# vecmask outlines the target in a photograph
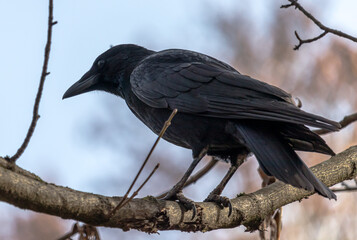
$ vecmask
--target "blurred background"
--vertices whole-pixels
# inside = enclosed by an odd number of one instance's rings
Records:
[[[292,8],[281,10],[280,6],[288,1],[210,0],[152,1],[138,0],[126,1],[110,0],[106,1],[62,0],[54,2],[54,17],[58,22],[54,29],[49,67],[50,74],[47,78],[40,107],[40,120],[30,144],[18,163],[22,167],[37,174],[46,181],[84,191],[111,196],[124,194],[155,139],[155,135],[133,116],[122,99],[100,92],[91,93],[62,101],[62,96],[66,89],[87,71],[96,57],[113,45],[125,43],[135,43],[157,51],[169,48],[181,48],[202,52],[222,60],[234,66],[240,72],[280,87],[300,99],[305,110],[339,121],[346,115],[357,111],[357,46],[350,41],[329,35],[314,43],[303,45],[299,51],[292,51],[297,41],[293,33],[296,29],[302,38],[316,37],[321,31],[299,12]],[[0,128],[0,155],[13,155],[22,142],[31,120],[33,105],[41,72],[47,25],[48,1],[0,1],[0,27],[2,36],[0,40],[0,109],[2,114]],[[330,201],[315,195],[301,202],[293,203],[283,208],[283,224],[282,239],[357,239],[356,193],[338,193],[338,202]],[[0,239],[55,239],[70,231],[73,221],[20,209],[0,201]],[[149,172],[158,161],[162,165],[140,193],[140,197],[159,194],[168,189],[181,177],[191,161],[191,152],[161,140],[147,168]],[[326,25],[357,36],[356,19],[357,2],[352,0],[328,1],[301,1],[301,4]],[[232,229],[218,230],[206,233],[185,233],[171,231],[150,235],[133,230],[126,233],[119,229],[98,228],[102,239],[259,239],[258,232],[245,233],[243,227]],[[257,173],[257,163],[252,156],[238,171],[222,193],[230,198],[241,192],[252,192],[260,188],[261,180]],[[208,174],[184,191],[187,196],[197,201],[202,201],[221,179],[229,165],[219,162]],[[337,133],[329,134],[324,138],[337,153],[357,143],[356,123]],[[309,166],[327,159],[327,155],[301,153]],[[207,163],[207,157],[197,169]]]

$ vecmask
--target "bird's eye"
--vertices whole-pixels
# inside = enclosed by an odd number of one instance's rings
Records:
[[[105,62],[105,60],[99,60],[97,63],[98,68],[102,68],[104,66]]]

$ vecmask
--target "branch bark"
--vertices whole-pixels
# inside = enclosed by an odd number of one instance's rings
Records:
[[[233,212],[229,218],[227,208],[222,209],[213,203],[196,202],[198,212],[196,218],[191,220],[192,212],[184,210],[178,203],[171,201],[158,200],[150,196],[139,199],[134,199],[122,208],[110,219],[106,218],[108,214],[120,201],[122,197],[110,197],[77,191],[45,182],[35,175],[24,170],[17,166],[11,170],[8,168],[9,164],[5,159],[0,158],[0,200],[21,208],[49,214],[68,219],[78,220],[91,225],[121,228],[124,230],[135,229],[146,232],[153,233],[159,230],[206,231],[222,228],[231,228],[243,225],[250,231],[256,230],[265,217],[271,214],[280,207],[295,201],[299,201],[313,194],[305,190],[295,188],[280,182],[273,183],[267,187],[250,194],[242,194],[232,200]],[[357,146],[354,146],[318,165],[311,168],[314,174],[329,186],[336,184],[345,180],[354,178],[357,174]]]

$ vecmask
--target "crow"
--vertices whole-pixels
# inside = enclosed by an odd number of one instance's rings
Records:
[[[182,178],[168,193],[163,199],[180,201],[187,209],[195,209],[194,202],[183,195],[182,188],[196,166],[205,155],[217,157],[230,163],[231,167],[221,182],[204,201],[214,202],[224,207],[229,207],[231,212],[231,205],[228,198],[220,196],[225,185],[248,154],[253,153],[263,171],[268,175],[293,186],[317,193],[329,199],[336,199],[336,195],[317,178],[313,174],[296,153],[295,150],[334,155],[334,153],[321,137],[320,137],[304,125],[335,131],[341,128],[340,124],[317,115],[306,112],[296,106],[290,94],[276,87],[242,74],[229,65],[212,57],[193,51],[178,49],[170,49],[157,52],[132,44],[122,44],[111,48],[96,58],[89,71],[65,92],[63,99],[95,90],[101,90],[119,96],[124,99],[130,110],[148,127],[157,135],[174,108],[179,111],[162,138],[173,144],[192,150],[193,161]]]

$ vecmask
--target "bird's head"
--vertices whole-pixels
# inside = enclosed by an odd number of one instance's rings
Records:
[[[125,44],[121,45],[118,45],[111,48],[96,58],[90,70],[83,75],[80,80],[75,83],[64,93],[63,98],[64,99],[95,90],[102,90],[123,97],[123,90],[129,82],[130,76],[131,73],[137,64],[144,58],[152,53],[151,51],[139,46],[130,44]]]

